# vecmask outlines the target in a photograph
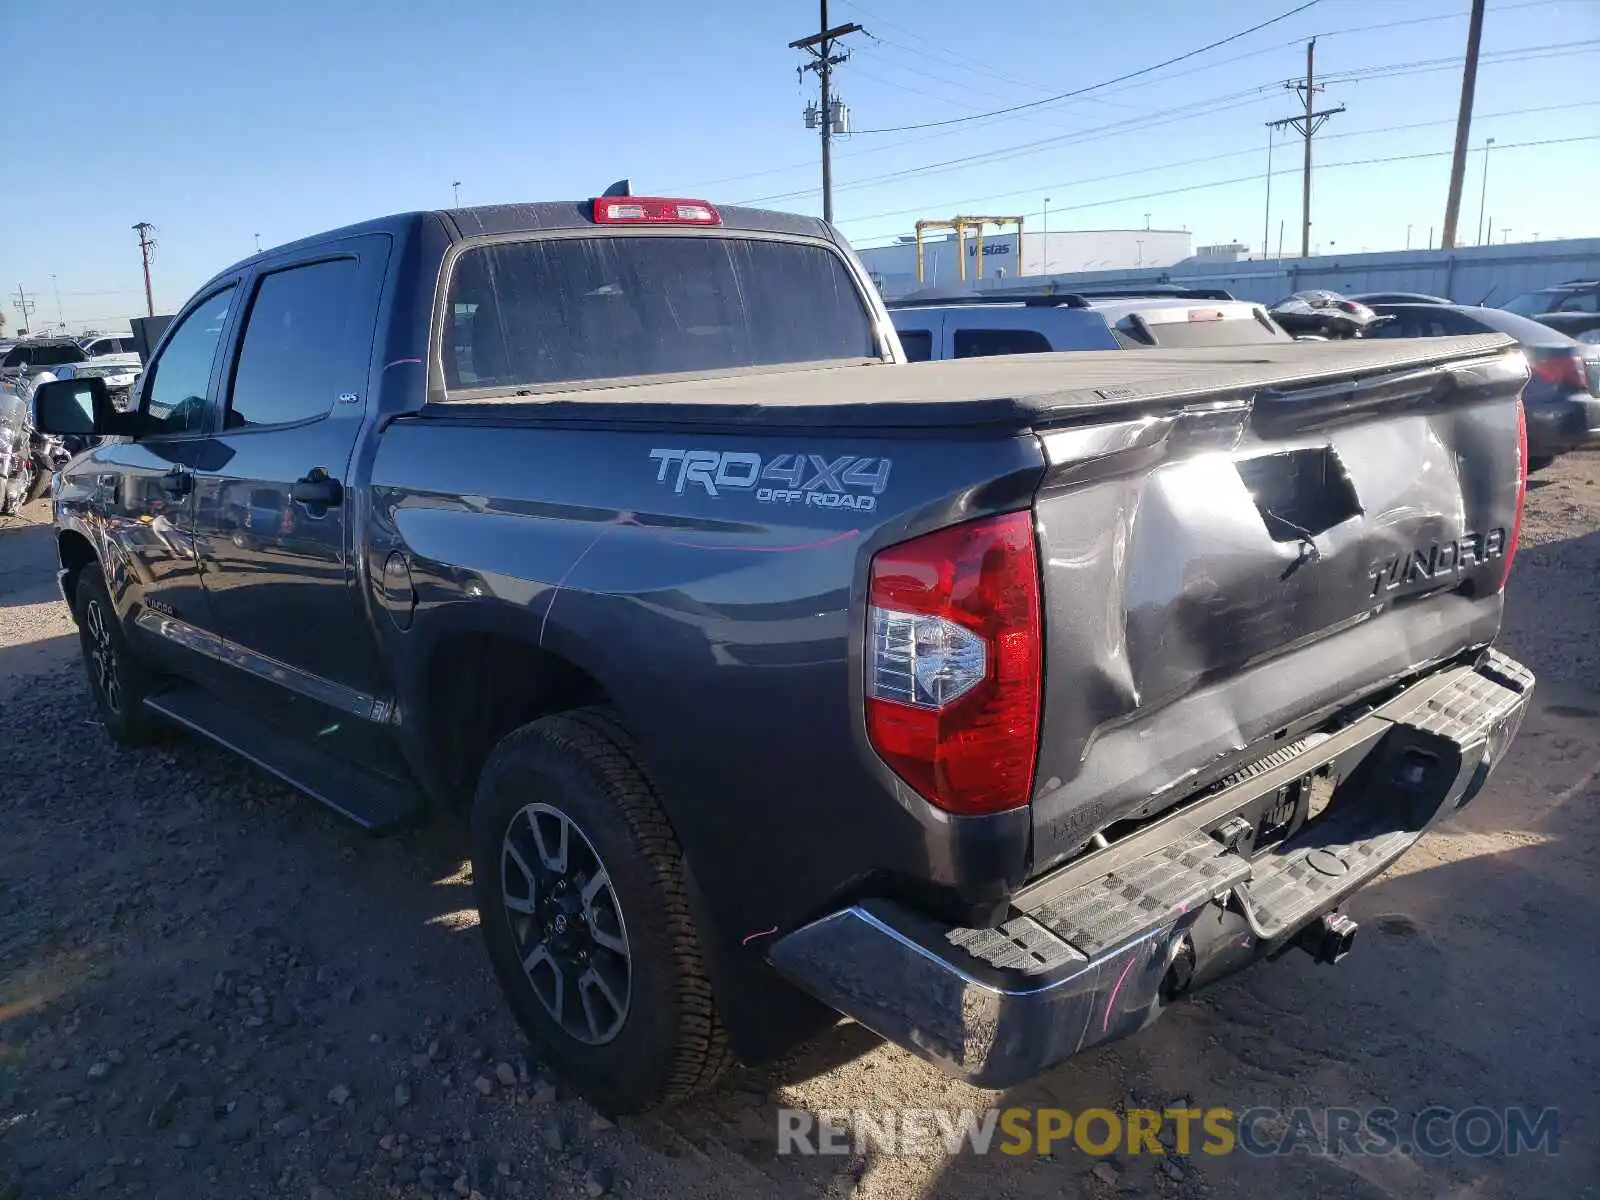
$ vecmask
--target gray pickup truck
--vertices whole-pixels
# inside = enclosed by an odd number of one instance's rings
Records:
[[[437,809],[466,816],[482,932],[511,1006],[551,1064],[600,1106],[632,1111],[706,1087],[729,1061],[771,1057],[844,1014],[965,1079],[1003,1087],[1148,1023],[1189,990],[1292,945],[1336,961],[1355,933],[1339,904],[1477,792],[1520,725],[1533,677],[1493,649],[1523,508],[1522,357],[1500,336],[1036,355],[908,365],[883,306],[847,245],[816,219],[622,194],[592,200],[406,214],[316,236],[242,261],[206,284],[171,323],[124,414],[96,378],[44,384],[35,401],[43,428],[106,439],[61,470],[55,502],[62,592],[78,623],[93,696],[114,739],[133,745],[173,722],[221,743],[366,826],[384,828]]]

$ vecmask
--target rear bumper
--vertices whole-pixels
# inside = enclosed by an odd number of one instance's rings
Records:
[[[1525,409],[1529,456],[1534,458],[1553,457],[1584,444],[1592,436],[1600,438],[1600,408],[1592,412],[1583,400],[1568,395],[1526,404]]]
[[[1434,823],[1473,799],[1515,735],[1534,686],[1530,671],[1492,651],[1474,667],[1451,668],[1428,677],[1363,718],[1292,753],[1277,752],[1227,785],[1134,834],[1044,877],[1019,893],[1007,920],[997,929],[954,929],[892,900],[865,900],[789,933],[772,946],[769,959],[782,974],[821,1001],[960,1078],[993,1089],[1018,1084],[1092,1046],[1133,1033],[1153,1021],[1173,999],[1287,946],[1299,932],[1397,860]],[[1224,846],[1227,834],[1295,788],[1323,797],[1327,805],[1276,846],[1252,858]]]
[[[1581,444],[1586,445],[1600,444],[1600,396],[1588,396],[1577,398],[1583,413],[1581,424],[1583,428]]]

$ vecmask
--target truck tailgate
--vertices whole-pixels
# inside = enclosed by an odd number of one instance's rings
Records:
[[[1040,431],[1050,469],[1036,499],[1047,644],[1043,720],[1033,804],[1035,873],[1058,863],[1115,822],[1160,811],[1244,763],[1289,744],[1313,723],[1420,671],[1490,643],[1499,628],[1504,577],[1514,548],[1522,494],[1518,400],[1527,369],[1517,352],[1459,339],[1456,361],[1403,362],[1271,386],[1178,396],[1168,404]]]

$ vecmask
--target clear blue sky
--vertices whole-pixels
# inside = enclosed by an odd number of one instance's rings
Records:
[[[206,277],[254,249],[378,214],[448,205],[457,179],[463,204],[588,196],[626,175],[637,190],[820,212],[815,142],[800,114],[816,87],[786,43],[815,29],[817,4],[798,0],[611,0],[601,4],[458,0],[280,0],[272,4],[148,0],[144,3],[6,4],[0,14],[0,109],[6,116],[7,180],[0,192],[0,282],[11,329],[18,283],[37,297],[36,325],[56,320],[56,286],[68,323],[114,324],[143,307],[134,221],[159,227],[154,280],[158,310],[171,311]],[[1314,242],[1339,251],[1420,244],[1442,219],[1459,79],[1464,48],[1469,0],[1323,0],[1309,10],[1187,62],[1083,97],[988,120],[843,138],[836,153],[836,220],[857,245],[886,241],[922,217],[981,211],[1038,214],[1050,196],[1050,228],[1189,227],[1198,243],[1235,239],[1261,245],[1268,120],[1294,111],[1281,82],[1304,71],[1304,39],[1318,33],[1317,69],[1331,80],[1319,103],[1348,106],[1318,137]],[[942,121],[1047,98],[1176,56],[1293,8],[1301,0],[1148,0],[1135,4],[1026,0],[977,8],[957,0],[833,0],[831,19],[865,25],[837,79],[859,132]],[[1462,225],[1464,240],[1476,238],[1484,138],[1493,136],[1488,211],[1514,238],[1600,235],[1600,0],[1489,0]],[[1283,217],[1294,247],[1299,196],[1297,146],[1278,144],[1271,239]],[[1442,156],[1343,168],[1334,164],[1441,152]]]

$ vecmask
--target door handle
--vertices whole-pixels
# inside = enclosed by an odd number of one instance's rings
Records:
[[[292,501],[310,506],[328,507],[339,504],[342,500],[342,487],[339,481],[330,477],[324,467],[313,468],[305,477],[291,484],[290,495]]]
[[[169,496],[180,497],[189,494],[192,489],[193,483],[192,476],[188,472],[175,468],[161,477],[161,487]]]

